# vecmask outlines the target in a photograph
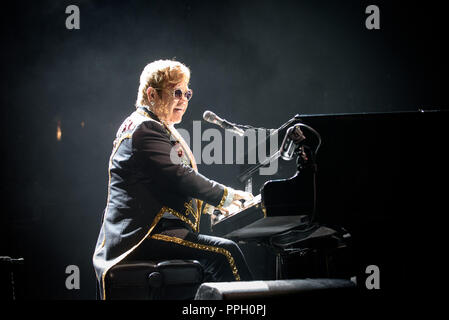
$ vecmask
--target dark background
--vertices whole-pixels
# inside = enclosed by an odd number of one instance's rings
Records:
[[[446,93],[447,50],[442,47],[447,34],[443,9],[439,2],[431,1],[415,4],[393,1],[132,1],[22,1],[3,7],[1,14],[1,72],[1,134],[3,145],[1,161],[1,232],[0,255],[25,258],[25,297],[29,299],[95,299],[95,277],[91,261],[107,194],[107,164],[116,130],[126,116],[133,111],[140,73],[146,64],[160,58],[178,58],[191,68],[194,97],[180,127],[192,130],[192,121],[200,120],[206,108],[231,121],[274,129],[296,114],[330,114],[448,109]],[[239,168],[231,165],[200,165],[199,170],[210,178],[240,188],[236,178]],[[65,7],[71,4],[79,5],[81,14],[81,30],[65,29]],[[79,265],[81,273],[81,290],[65,289],[65,266]],[[380,7],[380,30],[367,30],[365,8],[372,3]],[[56,129],[59,122],[63,139],[56,140]],[[255,263],[262,258],[249,256]],[[371,264],[378,263],[374,254]],[[203,129],[212,127],[203,123]]]

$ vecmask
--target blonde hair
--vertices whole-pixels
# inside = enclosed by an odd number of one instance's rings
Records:
[[[139,87],[135,107],[144,106],[150,106],[147,94],[147,90],[150,86],[157,89],[164,89],[172,85],[185,81],[188,83],[190,79],[190,69],[180,62],[172,60],[157,60],[146,65],[141,74]],[[157,90],[157,91],[161,98],[161,90]]]

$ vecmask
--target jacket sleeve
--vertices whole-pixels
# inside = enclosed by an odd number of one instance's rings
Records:
[[[216,207],[221,207],[228,204],[232,189],[207,178],[199,173],[189,166],[172,161],[170,156],[173,145],[170,140],[169,135],[159,123],[152,121],[145,121],[135,131],[132,138],[133,148],[133,152],[144,169],[144,174],[148,174],[152,179],[165,188],[186,196],[202,200]]]

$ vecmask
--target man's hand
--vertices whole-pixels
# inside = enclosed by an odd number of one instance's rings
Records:
[[[244,207],[243,206],[242,202],[239,200],[246,200],[244,201],[252,200],[254,197],[251,193],[240,190],[234,190],[234,195],[232,203],[228,207],[224,207],[219,209],[222,214],[227,215],[229,214],[231,208],[235,207],[240,208]]]

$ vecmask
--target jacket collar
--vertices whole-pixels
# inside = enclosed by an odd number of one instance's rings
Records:
[[[139,110],[143,112],[149,117],[155,120],[160,123],[162,123],[160,119],[158,118],[156,114],[149,109],[149,107],[143,106],[139,106],[138,109]]]

